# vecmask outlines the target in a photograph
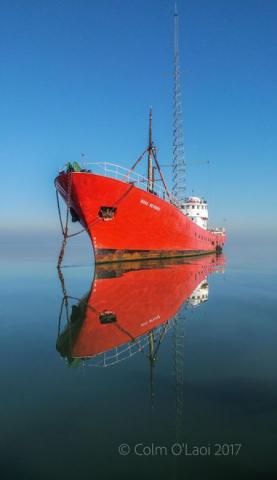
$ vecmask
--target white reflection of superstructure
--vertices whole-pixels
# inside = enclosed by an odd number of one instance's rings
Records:
[[[208,284],[207,277],[204,278],[196,288],[188,299],[188,304],[189,304],[194,307],[198,306],[202,303],[207,301],[208,300],[209,288]]]

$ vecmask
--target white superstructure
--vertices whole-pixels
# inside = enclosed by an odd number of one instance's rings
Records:
[[[207,229],[208,227],[208,207],[207,202],[203,199],[199,197],[193,196],[189,196],[186,200],[181,209],[185,215],[186,215],[195,223],[202,228]]]

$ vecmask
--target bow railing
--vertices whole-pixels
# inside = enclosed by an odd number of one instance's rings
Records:
[[[82,164],[86,170],[91,170],[92,173],[104,175],[104,176],[120,180],[130,184],[132,183],[137,187],[145,191],[149,191],[149,183],[147,178],[140,174],[136,172],[116,164],[111,163],[107,162],[96,162],[94,163],[88,162]],[[150,187],[153,194],[158,196],[163,199],[177,206],[179,202],[171,195],[169,198],[164,188],[157,184],[156,180]]]

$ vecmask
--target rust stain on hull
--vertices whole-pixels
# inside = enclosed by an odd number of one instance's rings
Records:
[[[152,250],[147,251],[143,250],[142,251],[138,250],[134,251],[130,250],[123,250],[101,249],[96,249],[95,252],[95,258],[96,264],[107,263],[119,262],[136,261],[146,260],[161,259],[165,259],[197,256],[206,255],[213,253],[216,253],[216,250],[210,251],[199,250],[199,251],[194,250],[188,251],[181,251],[175,250],[171,251],[159,250],[158,251]]]

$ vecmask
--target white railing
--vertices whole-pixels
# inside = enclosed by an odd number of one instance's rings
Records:
[[[114,178],[125,182],[130,184],[133,183],[136,187],[140,188],[146,192],[148,188],[148,179],[140,174],[136,172],[126,168],[112,163],[106,162],[86,163],[81,164],[86,169],[91,169],[93,173],[103,175],[107,177]],[[178,202],[171,194],[169,199],[165,189],[163,188],[155,182],[153,190],[154,190],[154,194],[165,200],[169,201],[177,206],[178,206]]]
[[[216,228],[212,228],[210,229],[212,233],[220,235],[224,235],[226,231],[225,228],[215,227]]]

